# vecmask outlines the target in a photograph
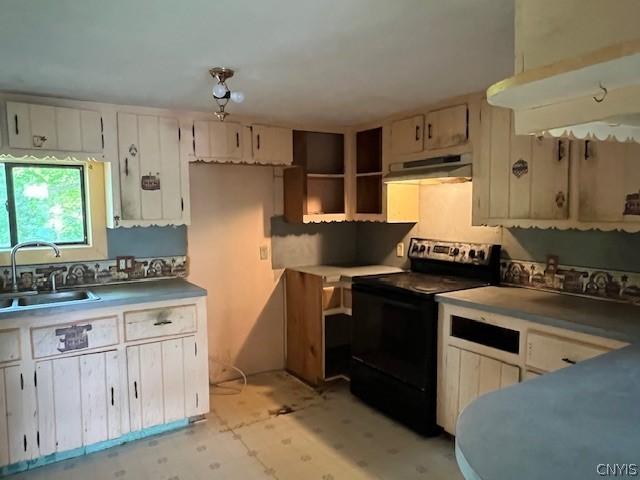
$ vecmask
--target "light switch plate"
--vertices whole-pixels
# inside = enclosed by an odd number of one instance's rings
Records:
[[[399,242],[396,246],[396,253],[397,257],[404,257],[404,244],[403,242]]]
[[[260,259],[263,260],[267,260],[269,257],[269,250],[268,246],[264,245],[262,246],[260,246]]]

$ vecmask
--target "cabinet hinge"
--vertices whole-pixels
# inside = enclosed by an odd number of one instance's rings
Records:
[[[24,378],[22,372],[20,375],[20,380],[21,390],[24,390]]]
[[[198,352],[197,346],[197,343],[194,343],[194,353],[196,357]]]
[[[181,211],[184,211],[184,200],[182,196],[181,199]]]
[[[27,439],[26,435],[27,434],[23,435],[23,442],[24,450],[26,453],[27,449]]]
[[[181,130],[179,127],[178,132],[178,138],[180,142],[181,139]]]
[[[192,127],[192,143],[193,153],[195,156],[195,143],[196,145],[195,138],[195,124],[193,124]]]
[[[37,432],[36,438],[38,449],[40,446],[40,435],[38,430]]]
[[[34,371],[34,385],[37,389],[37,371]]]

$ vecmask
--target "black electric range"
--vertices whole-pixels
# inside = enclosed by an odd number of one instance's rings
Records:
[[[436,423],[437,348],[438,309],[435,294],[499,283],[500,245],[474,244],[413,238],[410,243],[408,256],[411,264],[411,272],[355,277],[352,287],[353,300],[352,309],[353,326],[351,372],[351,392],[363,400],[425,435],[437,434],[440,430]]]

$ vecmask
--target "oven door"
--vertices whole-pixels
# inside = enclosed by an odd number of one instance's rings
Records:
[[[354,360],[422,390],[435,387],[436,366],[437,318],[437,306],[432,295],[415,295],[362,284],[354,284],[352,289],[353,295],[352,315],[353,319],[352,354]]]

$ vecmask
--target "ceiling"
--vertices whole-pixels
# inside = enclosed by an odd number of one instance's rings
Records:
[[[212,66],[230,66],[238,72],[228,83],[231,88],[245,92],[245,103],[227,108],[233,114],[253,115],[273,121],[352,125],[378,119],[452,96],[485,89],[491,83],[513,74],[513,0],[179,0],[68,0],[44,1],[2,0],[0,20],[0,90],[106,102],[209,111],[215,108],[210,92],[213,82],[207,71]]]

